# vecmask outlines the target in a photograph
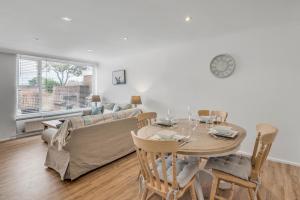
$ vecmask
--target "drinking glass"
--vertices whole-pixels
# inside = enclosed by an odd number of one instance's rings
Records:
[[[215,120],[216,122],[216,116],[214,115],[210,115],[210,118],[208,124],[208,128],[212,128],[214,125]]]

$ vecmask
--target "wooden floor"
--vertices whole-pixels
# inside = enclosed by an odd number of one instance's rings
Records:
[[[57,173],[43,166],[47,148],[46,144],[42,142],[39,136],[32,137],[0,143],[0,199],[3,200],[63,200],[80,199],[89,200],[93,199],[102,200],[106,199],[115,200],[134,200],[139,199],[137,175],[138,173],[138,163],[134,153],[113,163],[105,166],[86,175],[72,182],[68,181],[62,182]],[[263,183],[260,193],[265,200],[293,200],[300,199],[300,168],[268,161],[264,168]],[[236,187],[234,199],[239,200],[247,199],[247,194],[245,190]],[[158,197],[154,196],[151,200],[158,200]],[[203,190],[210,190],[206,186]]]

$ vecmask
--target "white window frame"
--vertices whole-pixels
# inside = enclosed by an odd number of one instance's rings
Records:
[[[83,65],[91,66],[93,69],[93,74],[92,83],[93,81],[92,90],[92,94],[97,94],[98,78],[98,64],[90,62],[81,62],[66,60],[50,58],[46,57],[42,57],[18,54],[16,58],[17,62],[16,63],[16,111],[18,110],[18,91],[20,71],[19,72],[20,59],[25,59],[38,61],[38,72],[37,77],[40,84],[41,78],[41,74],[42,64],[41,66],[42,61],[46,61],[64,63],[85,66]],[[45,117],[55,116],[73,113],[77,113],[81,112],[87,108],[82,108],[80,109],[76,109],[57,111],[42,111],[37,113],[23,114],[19,114],[16,112],[16,120],[21,120],[25,119]],[[40,99],[40,103],[41,102],[39,106],[42,106],[42,99]],[[38,85],[41,86],[41,84]]]

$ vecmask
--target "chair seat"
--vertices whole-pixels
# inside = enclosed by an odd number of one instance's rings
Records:
[[[176,177],[179,187],[182,188],[186,186],[196,174],[199,170],[198,162],[189,162],[186,160],[178,159],[177,157],[176,164],[176,173],[177,177]],[[168,182],[171,184],[173,179],[172,176],[172,157],[170,156],[166,158],[167,178]],[[163,180],[162,165],[162,161],[161,159],[157,159],[156,161],[157,169],[160,179]]]
[[[249,157],[238,155],[233,155],[235,154],[227,156],[214,158],[209,158],[209,159],[205,167],[207,169],[213,169],[221,171],[227,173],[245,180],[249,180],[251,173],[252,166],[251,165],[251,160]]]

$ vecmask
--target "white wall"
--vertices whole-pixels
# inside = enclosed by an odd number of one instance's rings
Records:
[[[168,107],[179,117],[187,115],[186,106],[190,105],[194,111],[201,108],[217,109],[229,111],[229,121],[237,124],[248,130],[247,137],[242,146],[242,150],[250,153],[256,136],[255,125],[260,122],[269,122],[278,127],[280,131],[271,152],[271,156],[292,162],[300,163],[300,133],[298,129],[300,116],[300,76],[299,44],[300,26],[292,24],[275,27],[267,27],[242,31],[219,37],[204,39],[153,51],[138,54],[104,63],[102,66],[100,90],[108,100],[116,102],[128,102],[131,95],[141,95],[145,109],[158,112],[161,116],[165,115]],[[217,79],[210,73],[209,64],[212,58],[220,53],[229,53],[236,59],[237,67],[234,75],[226,79]],[[111,70],[125,68],[127,73],[127,85],[113,86],[111,82]]]
[[[15,111],[16,89],[16,54],[10,54],[0,53],[0,71],[1,69],[0,76],[0,139],[6,139],[15,137],[16,133]]]

